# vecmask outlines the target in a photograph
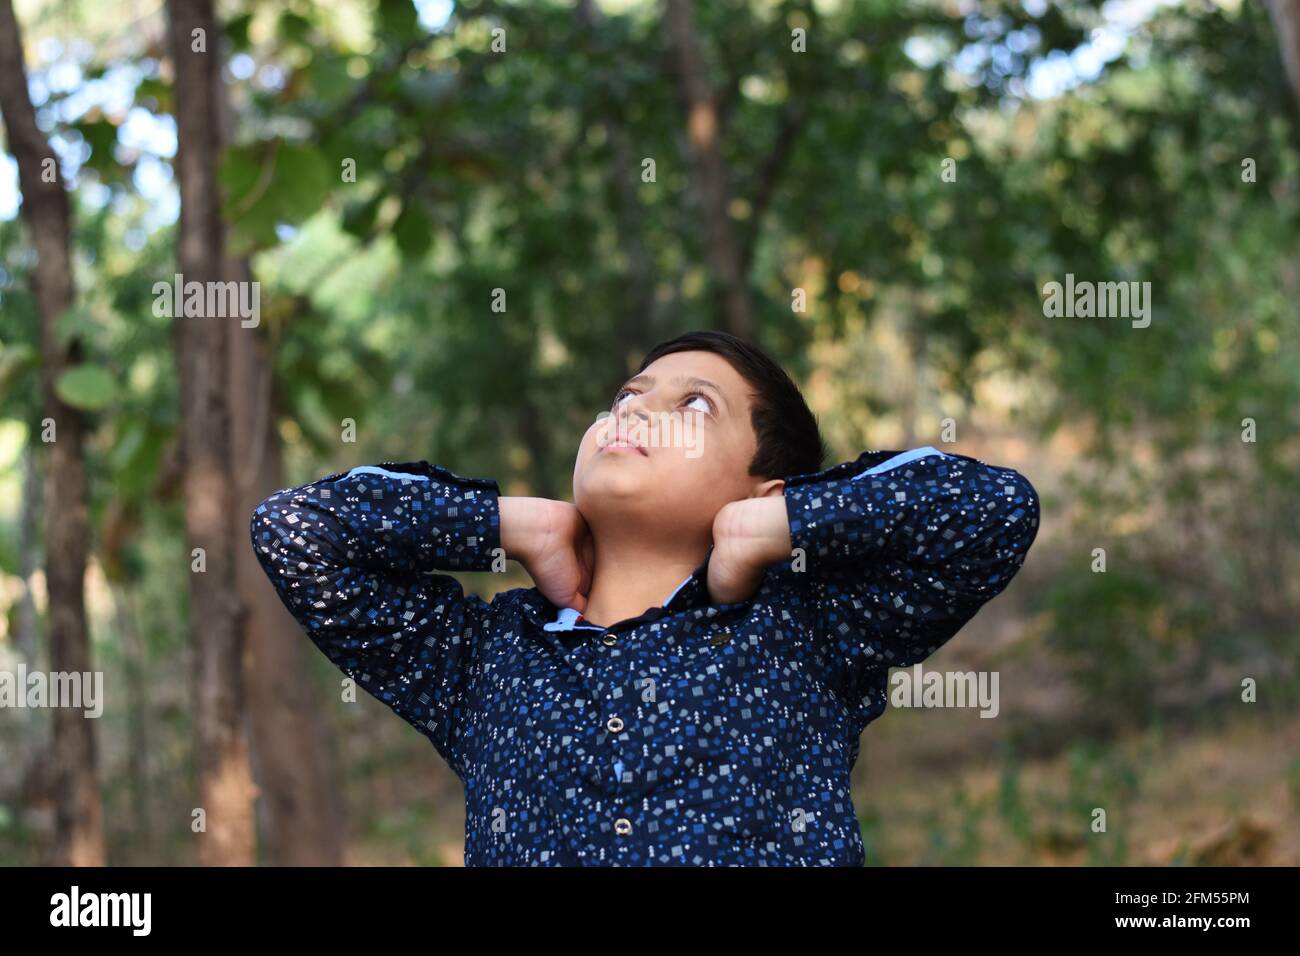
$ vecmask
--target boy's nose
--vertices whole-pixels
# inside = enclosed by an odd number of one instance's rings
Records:
[[[634,417],[643,421],[649,421],[652,415],[645,406],[643,397],[639,395],[624,403],[619,410],[619,426],[625,428],[630,424],[628,420]]]

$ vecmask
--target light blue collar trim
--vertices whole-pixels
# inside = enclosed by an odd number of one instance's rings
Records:
[[[559,610],[554,621],[543,625],[545,631],[565,631],[577,629],[589,629],[603,631],[607,629],[598,626],[575,623],[580,614],[579,610],[570,607]],[[666,606],[681,589],[693,578],[693,571],[673,591],[661,606]]]
[[[872,467],[858,475],[854,476],[854,480],[892,470],[924,457],[933,456],[950,457],[930,446],[924,446],[900,454]]]
[[[556,619],[552,622],[544,625],[544,629],[548,631],[563,631],[579,629],[605,630],[593,625],[579,625],[575,623],[580,613],[579,611],[570,607],[559,609]]]
[[[661,606],[665,606],[670,603],[679,591],[690,581],[693,576],[694,572],[692,574],[688,574],[686,578],[679,584],[662,604]]]
[[[359,466],[353,468],[348,472],[348,476],[359,474],[376,474],[389,477],[429,481],[429,476],[409,473],[402,473],[394,472],[374,466]]]

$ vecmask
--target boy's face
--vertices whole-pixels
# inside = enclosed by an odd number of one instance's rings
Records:
[[[684,535],[697,538],[709,534],[714,516],[726,503],[753,495],[765,482],[747,472],[758,446],[751,420],[751,388],[723,357],[703,350],[666,354],[627,382],[616,396],[609,415],[593,424],[583,436],[576,459],[573,483],[576,505],[594,531],[624,521],[640,526],[653,522]]]

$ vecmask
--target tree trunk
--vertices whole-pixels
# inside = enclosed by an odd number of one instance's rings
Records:
[[[1298,105],[1300,105],[1300,0],[1268,0],[1267,4],[1277,33],[1280,52],[1292,92]]]
[[[666,0],[665,19],[669,43],[677,65],[677,84],[687,117],[687,130],[695,171],[695,180],[706,232],[706,254],[721,301],[722,316],[727,332],[753,340],[756,328],[745,275],[742,270],[740,248],[728,210],[730,195],[727,169],[720,150],[718,112],[706,72],[691,0]]]
[[[79,412],[61,402],[54,387],[62,372],[80,362],[78,342],[61,343],[55,322],[74,303],[75,287],[72,275],[70,205],[52,150],[38,129],[28,91],[21,37],[11,0],[0,0],[0,104],[11,151],[18,164],[23,213],[37,254],[34,282],[41,325],[42,389],[45,418],[55,423],[54,441],[48,442],[44,496],[46,572],[51,671],[85,673],[92,671],[84,598],[84,577],[89,537],[86,472],[83,454],[85,423]],[[74,707],[54,708],[52,753],[56,807],[56,861],[62,865],[97,866],[106,862],[93,723]]]
[[[333,742],[329,725],[321,719],[311,685],[307,649],[297,625],[267,581],[248,540],[249,519],[257,504],[283,486],[272,351],[260,325],[230,329],[231,461],[238,464],[233,513],[237,587],[244,610],[245,673],[252,766],[259,796],[258,815],[269,861],[280,866],[337,866],[343,863],[342,801],[329,757]],[[216,103],[220,113],[219,131],[223,148],[234,141],[235,119],[224,84],[218,83]],[[223,271],[226,280],[247,284],[254,279],[248,258],[226,258]]]
[[[530,456],[530,475],[533,493],[540,497],[553,498],[558,494],[552,475],[551,441],[544,416],[537,404],[530,399],[525,398],[521,402],[517,415],[519,435]]]
[[[608,370],[601,394],[611,395],[626,379],[645,352],[667,336],[656,302],[656,286],[651,252],[646,241],[646,230],[636,187],[639,171],[622,118],[622,105],[610,99],[601,109],[598,124],[605,130],[610,146],[611,156],[609,176],[613,190],[612,203],[616,221],[619,247],[626,262],[626,300],[619,319],[615,362]],[[593,0],[577,0],[575,14],[589,41],[589,49],[595,46],[604,16]]]
[[[40,669],[38,619],[31,584],[36,565],[36,556],[39,545],[37,532],[41,511],[40,494],[41,478],[34,447],[30,442],[23,452],[23,479],[18,546],[19,576],[21,580],[21,594],[18,600],[16,631],[17,643],[29,673]]]
[[[190,624],[195,656],[196,729],[199,805],[206,823],[199,840],[199,862],[204,865],[252,865],[255,853],[254,796],[244,718],[242,613],[236,590],[236,549],[232,517],[236,501],[232,478],[230,417],[227,399],[230,342],[239,317],[184,313],[173,320],[181,392],[183,476],[187,537],[190,549],[202,549],[205,570],[190,569]],[[220,147],[218,94],[220,46],[211,0],[167,0],[168,38],[173,68],[178,145],[176,167],[180,190],[179,264],[184,284],[222,281],[224,260],[217,169]]]
[[[132,821],[132,853],[134,858],[142,863],[154,860],[156,846],[153,823],[157,818],[155,811],[149,758],[150,748],[149,710],[150,700],[148,676],[149,668],[149,654],[139,632],[133,597],[134,587],[127,580],[111,581],[115,623],[121,645],[127,712],[126,746]]]
[[[248,665],[246,673],[252,753],[269,860],[282,866],[339,865],[343,862],[341,798],[329,762],[330,735],[317,710],[309,676],[307,643],[267,580],[250,545],[236,554],[238,587],[246,612],[244,623]],[[237,505],[233,516],[238,543],[246,542],[250,515],[262,500],[283,486],[271,357],[257,328],[237,329],[232,342],[230,393],[232,397],[233,461],[238,462]],[[247,259],[228,263],[232,280],[249,281]]]

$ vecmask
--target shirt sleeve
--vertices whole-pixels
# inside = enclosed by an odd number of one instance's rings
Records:
[[[288,610],[332,663],[431,740],[458,775],[463,771],[460,742],[473,710],[467,694],[493,605],[464,592],[459,582],[443,571],[489,570],[500,545],[498,487],[492,479],[464,478],[424,461],[360,467],[271,495],[256,508],[251,519],[252,543],[260,563]]]
[[[857,459],[818,473],[786,479],[784,494],[793,548],[802,550],[807,585],[816,603],[823,637],[831,644],[831,657],[845,691],[853,699],[877,689],[888,668],[918,664],[954,636],[985,602],[999,594],[1017,573],[1038,531],[1039,495],[1025,477],[1010,468],[991,466],[969,457],[925,447],[905,452],[865,452]]]

